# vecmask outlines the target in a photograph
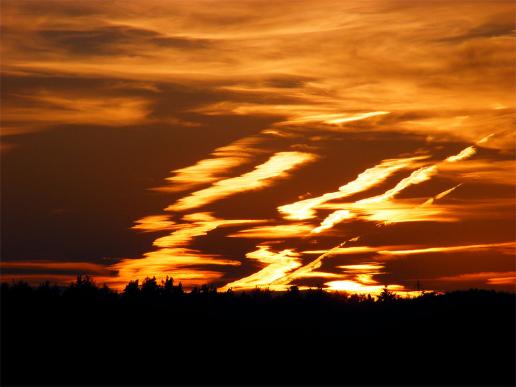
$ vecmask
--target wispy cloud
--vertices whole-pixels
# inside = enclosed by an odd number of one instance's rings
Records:
[[[251,162],[253,155],[261,151],[254,146],[260,142],[260,138],[256,137],[247,137],[236,141],[226,146],[215,149],[211,154],[212,157],[200,160],[193,165],[172,171],[175,175],[167,178],[168,185],[156,189],[162,191],[173,192],[186,190],[199,185],[206,185],[227,175],[231,169]]]
[[[393,198],[402,191],[411,186],[425,182],[429,180],[438,173],[440,163],[436,163],[419,168],[414,171],[407,177],[402,179],[392,188],[379,195],[359,200],[346,206],[347,208],[335,211],[326,217],[320,225],[312,230],[313,232],[318,233],[331,228],[344,220],[359,217],[390,223],[404,221],[414,221],[430,219],[438,220],[438,216],[443,213],[437,209],[428,208],[424,205],[410,208],[401,204],[392,202]],[[461,150],[458,154],[447,157],[442,163],[454,163],[468,158],[472,156],[476,153],[473,146]],[[448,217],[449,221],[454,219]]]
[[[0,262],[0,267],[3,269],[37,269],[55,271],[59,271],[80,272],[88,274],[105,274],[109,272],[106,266],[89,262],[66,262],[44,261],[22,261],[20,262]]]
[[[468,251],[491,250],[508,254],[514,254],[516,247],[516,242],[505,242],[501,243],[478,244],[455,246],[433,247],[419,248],[403,250],[379,250],[377,254],[389,256],[402,256],[418,254],[445,253],[463,251]]]
[[[228,259],[216,254],[207,254],[188,247],[194,238],[205,235],[209,232],[220,227],[258,223],[263,221],[248,219],[219,219],[206,212],[186,214],[182,219],[182,223],[172,224],[165,220],[168,216],[156,216],[140,220],[139,227],[146,231],[156,231],[173,230],[170,234],[155,239],[153,243],[158,249],[145,253],[143,257],[137,259],[131,258],[123,259],[108,268],[117,272],[117,277],[104,277],[104,281],[108,282],[115,286],[122,286],[124,282],[136,279],[143,279],[147,277],[156,277],[163,278],[167,276],[179,278],[187,285],[198,284],[209,281],[213,281],[223,276],[223,270],[207,270],[205,266],[237,266],[242,265],[240,261]]]
[[[171,229],[174,227],[175,222],[171,221],[169,215],[152,215],[148,216],[142,218],[135,221],[135,225],[132,226],[132,230],[133,229],[145,232],[149,232],[160,231]]]
[[[257,250],[246,254],[247,258],[266,264],[264,268],[249,276],[227,284],[221,289],[224,290],[231,288],[240,289],[252,288],[258,286],[272,285],[277,280],[284,277],[286,273],[300,266],[299,253],[288,249],[277,252],[272,251],[268,245],[259,245]]]
[[[257,166],[251,171],[240,176],[218,181],[208,188],[193,193],[179,200],[165,209],[169,211],[184,211],[203,206],[212,202],[240,192],[258,189],[271,185],[274,179],[286,177],[289,170],[316,159],[314,154],[299,152],[278,152],[264,163]]]
[[[458,154],[450,156],[445,160],[448,162],[455,162],[463,160],[468,158],[472,156],[476,153],[476,149],[474,146],[470,146],[460,151]]]
[[[425,156],[418,156],[416,157],[385,160],[373,167],[366,170],[358,175],[356,179],[342,186],[335,192],[327,193],[317,197],[304,200],[278,207],[279,211],[284,214],[287,219],[292,219],[301,220],[315,217],[315,210],[318,206],[331,200],[342,198],[367,190],[381,183],[396,172],[402,169],[409,168],[417,164],[417,162],[425,158]]]
[[[290,224],[266,226],[252,227],[254,228],[240,230],[227,236],[229,237],[246,238],[267,239],[271,238],[275,239],[280,238],[298,238],[306,235],[313,229],[309,224]]]

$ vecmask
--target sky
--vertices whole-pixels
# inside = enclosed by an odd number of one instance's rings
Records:
[[[515,103],[515,5],[513,1],[383,1],[131,1],[5,0],[1,2],[1,263],[2,280],[67,283],[79,273],[92,275],[96,281],[121,290],[129,280],[170,276],[188,288],[209,282],[223,291],[262,288],[283,290],[293,285],[359,293],[377,293],[385,286],[403,296],[420,289],[443,291],[474,287],[514,291],[516,286],[515,235],[516,142],[513,123]]]

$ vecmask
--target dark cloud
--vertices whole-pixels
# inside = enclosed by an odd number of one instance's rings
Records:
[[[175,122],[180,121],[203,126],[207,119],[215,125],[241,120],[229,111],[210,116],[199,111],[219,102],[230,102],[237,105],[247,103],[253,104],[298,103],[301,98],[250,91],[234,91],[221,89],[217,84],[212,85],[208,84],[200,85],[196,82],[173,83],[162,81],[142,81],[122,78],[33,74],[24,76],[9,74],[2,74],[2,107],[6,113],[11,108],[59,110],[74,111],[74,101],[78,104],[81,99],[97,102],[99,105],[109,107],[111,103],[116,104],[117,98],[138,100],[146,102],[146,120],[155,122],[171,119]],[[3,123],[12,125],[22,122],[29,126],[37,124],[19,114],[15,123],[4,116]],[[262,113],[259,122],[274,122],[281,119],[281,115],[266,114]],[[63,99],[70,102],[65,105],[61,103],[56,104],[56,100]],[[10,141],[9,137],[4,136],[3,141]],[[55,125],[51,120],[48,124]]]
[[[287,89],[292,88],[300,88],[305,86],[308,81],[315,80],[315,78],[301,77],[296,77],[288,75],[284,75],[282,76],[277,76],[266,80],[265,85],[276,88],[283,88]]]
[[[5,73],[1,75],[2,83],[2,95],[6,96],[9,100],[18,96],[30,95],[40,91],[46,91],[58,95],[63,93],[68,94],[72,93],[78,96],[150,96],[157,93],[150,88],[145,86],[154,84],[151,82],[141,82],[129,79],[106,77],[82,76],[69,76],[62,74],[41,74],[19,75]]]
[[[514,31],[516,27],[514,16],[514,14],[506,13],[495,15],[495,16],[489,21],[474,27],[463,33],[458,35],[442,38],[438,40],[442,42],[458,43],[473,39],[494,38],[492,37],[510,36],[514,35]]]
[[[148,50],[163,48],[190,49],[195,49],[208,48],[211,44],[210,40],[202,39],[196,39],[184,37],[168,37],[154,31],[126,26],[104,26],[84,30],[74,29],[46,29],[38,31],[38,35],[44,42],[73,55],[85,55],[92,56],[107,55],[145,55]]]
[[[19,12],[25,15],[33,15],[50,14],[61,17],[80,17],[105,14],[107,3],[102,5],[102,2],[78,1],[71,2],[66,0],[43,0],[39,1],[25,0],[7,0],[2,2],[2,10],[4,11]]]

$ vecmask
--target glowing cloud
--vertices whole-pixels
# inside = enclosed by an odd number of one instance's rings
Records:
[[[307,234],[312,230],[312,226],[305,224],[289,224],[287,225],[279,225],[269,226],[255,227],[248,229],[241,230],[235,233],[228,235],[228,237],[249,238],[265,239],[270,238],[290,238],[299,237],[303,236]]]
[[[453,276],[449,276],[439,277],[434,280],[439,281],[462,282],[470,281],[474,281],[483,280],[485,283],[495,285],[508,285],[512,284],[516,285],[516,271],[509,271],[507,272],[490,272],[468,273],[461,274]]]
[[[314,233],[319,233],[327,229],[331,228],[336,224],[340,222],[345,219],[349,219],[354,217],[354,215],[348,210],[339,210],[337,211],[336,211],[331,214],[326,218],[324,220],[319,227],[314,228],[311,232]]]
[[[230,220],[218,219],[212,216],[211,213],[196,213],[186,215],[182,218],[189,223],[178,224],[175,231],[166,236],[158,238],[154,241],[153,245],[159,247],[172,247],[185,246],[195,237],[205,235],[210,231],[222,226],[226,226],[253,223],[260,223],[260,220]]]
[[[203,206],[212,202],[243,191],[258,189],[271,184],[272,180],[278,178],[285,177],[287,172],[295,167],[306,163],[315,160],[316,156],[310,153],[296,152],[279,152],[274,155],[264,163],[258,166],[252,171],[240,176],[219,181],[208,188],[195,192],[188,196],[181,199],[174,204],[165,209],[169,211],[182,211]]]
[[[472,156],[476,153],[476,149],[473,145],[464,149],[459,153],[451,156],[446,159],[447,162],[455,162],[463,160],[468,158]]]
[[[102,124],[112,126],[126,125],[132,123],[145,121],[149,110],[148,101],[142,98],[119,97],[105,96],[101,99],[91,96],[78,97],[72,93],[55,95],[45,92],[35,92],[30,95],[21,95],[17,96],[34,103],[26,106],[5,106],[2,113],[2,121],[23,122],[31,121],[31,125],[43,125],[64,123],[85,124]]]
[[[451,221],[456,219],[450,216],[439,217],[445,211],[442,209],[427,208],[428,204],[434,203],[428,200],[422,205],[412,208],[395,203],[391,200],[400,192],[413,185],[419,184],[429,180],[438,173],[438,168],[441,163],[434,164],[422,167],[414,171],[407,177],[401,180],[392,188],[380,195],[363,199],[347,205],[346,208],[338,210],[328,215],[318,227],[314,228],[313,232],[318,233],[331,228],[343,220],[360,216],[365,219],[387,223],[392,223],[406,221],[417,221],[432,220]],[[469,147],[464,149],[460,152],[445,159],[443,163],[454,163],[468,158],[475,154],[475,147]],[[440,194],[441,198],[453,191],[456,187]]]
[[[482,138],[475,143],[477,144],[483,144],[488,142],[495,134],[496,133],[492,133]]]
[[[332,124],[337,124],[356,121],[365,119],[376,116],[389,114],[391,112],[381,111],[377,111],[375,112],[371,112],[360,114],[355,116],[347,117],[340,117],[326,120],[327,123]]]
[[[329,291],[330,290],[339,291],[343,291],[351,293],[376,295],[380,294],[385,287],[382,285],[365,285],[358,282],[353,281],[349,280],[341,280],[337,281],[333,281],[325,283]],[[388,285],[387,288],[388,290],[395,291],[404,290],[403,286],[399,285]]]
[[[356,179],[340,187],[337,192],[327,193],[321,196],[300,201],[278,207],[279,212],[285,214],[285,218],[289,219],[302,220],[312,218],[316,215],[314,209],[318,206],[331,200],[342,198],[367,190],[381,183],[393,174],[399,170],[413,166],[416,162],[427,157],[419,156],[417,157],[385,160],[373,167],[366,170],[358,175]]]
[[[155,189],[156,190],[172,192],[185,190],[199,185],[208,184],[216,180],[227,173],[230,169],[247,163],[251,161],[253,155],[259,152],[256,148],[252,147],[261,141],[258,137],[248,137],[237,140],[226,146],[215,149],[211,154],[211,158],[204,159],[199,161],[193,165],[172,171],[175,175],[165,179],[171,184],[164,187],[160,187]]]
[[[391,113],[387,111],[374,111],[354,115],[332,114],[324,114],[306,115],[302,115],[298,117],[290,119],[288,122],[290,123],[309,122],[315,122],[319,121],[327,124],[331,124],[335,125],[350,122],[362,120],[373,117],[383,115]]]
[[[61,271],[66,271],[93,274],[105,274],[109,273],[109,269],[105,266],[89,262],[66,262],[44,261],[24,261],[20,262],[0,262],[0,268],[5,269],[23,269],[38,270]]]
[[[441,199],[453,192],[456,189],[462,185],[460,184],[457,185],[447,190],[442,192],[431,198],[430,198],[421,205],[421,207],[423,207],[431,205],[437,200]]]
[[[346,265],[342,265],[337,267],[340,268],[347,270],[358,271],[364,271],[378,270],[382,268],[384,266],[374,263],[376,264],[364,264]]]
[[[452,213],[446,206],[434,206],[424,205],[415,206],[410,202],[406,204],[402,201],[390,202],[371,205],[363,213],[359,213],[359,217],[366,220],[378,222],[385,225],[389,224],[405,222],[421,222],[425,221],[444,222],[450,222],[457,221],[458,217]]]
[[[135,221],[135,225],[130,228],[138,230],[145,232],[152,232],[165,230],[173,228],[175,222],[171,221],[168,215],[151,215],[153,216],[148,216]]]
[[[327,250],[308,250],[301,252],[304,254],[324,254],[325,256],[334,255],[358,254],[363,253],[376,252],[378,248],[367,246],[353,246],[351,247],[335,247],[331,249]]]
[[[265,245],[260,245],[257,250],[246,254],[246,258],[257,260],[262,263],[268,264],[267,266],[255,273],[249,276],[225,285],[221,290],[223,291],[232,288],[238,289],[251,288],[258,286],[263,286],[272,284],[275,281],[285,276],[286,273],[300,266],[299,253],[296,252],[290,249],[286,249],[279,252],[275,252],[271,251],[269,246]]]
[[[496,275],[492,277],[487,279],[487,284],[494,285],[511,285],[516,287],[516,272],[509,272],[502,276],[496,276]]]
[[[196,284],[200,284],[215,280],[224,274],[219,271],[207,270],[204,268],[194,267],[201,265],[225,265],[236,266],[241,265],[239,261],[228,260],[216,255],[208,255],[192,249],[175,248],[177,249],[162,249],[145,254],[143,259],[124,259],[109,268],[117,271],[117,277],[103,277],[104,281],[116,287],[123,287],[128,281],[137,279],[141,280],[154,277],[162,279],[168,276],[181,281],[187,286],[192,286]]]
[[[134,279],[142,279],[149,277],[163,278],[169,276],[177,279],[181,278],[185,285],[204,283],[221,277],[224,273],[217,271],[211,271],[198,267],[207,265],[230,266],[240,265],[239,261],[229,260],[217,255],[204,254],[199,251],[187,248],[193,238],[204,235],[219,227],[262,222],[258,220],[245,220],[217,219],[210,213],[203,212],[188,214],[183,217],[185,223],[170,225],[157,222],[150,222],[153,231],[157,231],[156,226],[161,224],[166,229],[173,228],[173,232],[166,236],[158,238],[152,243],[160,249],[144,254],[140,259],[124,259],[108,268],[118,272],[118,276],[114,278],[104,278],[105,281],[119,287],[125,282]],[[143,227],[148,228],[147,224]]]
[[[373,197],[361,200],[355,203],[358,207],[365,205],[382,202],[386,201],[392,198],[397,194],[408,187],[415,184],[419,184],[428,180],[432,178],[437,172],[437,165],[433,165],[429,166],[420,168],[413,172],[407,177],[398,182],[395,187],[387,191],[383,194]]]
[[[355,237],[343,242],[331,249],[326,251],[314,260],[307,264],[299,268],[293,272],[278,279],[274,281],[274,285],[282,286],[287,285],[292,281],[297,278],[305,277],[317,269],[321,267],[323,259],[331,255],[335,252],[339,250],[349,242],[354,241],[356,237]]]
[[[404,250],[379,250],[377,254],[392,256],[401,256],[419,254],[442,253],[473,250],[471,251],[486,250],[495,250],[499,252],[510,254],[515,254],[516,242],[504,242],[502,243],[481,244],[440,247],[433,247]]]

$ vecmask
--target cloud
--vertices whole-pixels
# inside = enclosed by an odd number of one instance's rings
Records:
[[[336,246],[332,248],[325,251],[321,254],[315,259],[308,263],[300,267],[296,270],[282,277],[275,280],[273,285],[281,286],[285,286],[291,283],[294,279],[302,278],[308,275],[308,276],[316,270],[320,268],[324,259],[340,249],[348,243],[356,240],[356,236],[344,242],[340,243]]]
[[[29,1],[21,0],[2,3],[2,149],[8,149],[3,160],[2,213],[3,256],[8,260],[45,259],[105,262],[109,270],[119,263],[120,276],[106,275],[111,283],[145,275],[171,275],[193,284],[201,282],[231,283],[269,267],[258,259],[243,256],[257,246],[253,239],[267,238],[268,251],[276,256],[286,250],[299,255],[286,257],[302,265],[271,281],[270,286],[284,287],[291,283],[307,286],[322,277],[337,282],[328,286],[363,291],[365,286],[380,286],[384,278],[404,291],[419,269],[400,259],[383,262],[385,268],[360,271],[336,266],[377,264],[387,255],[372,256],[381,245],[395,251],[497,243],[514,235],[514,133],[513,128],[514,84],[513,27],[514,2],[455,2],[453,13],[446,2],[339,2],[334,0],[282,2],[266,9],[261,2],[204,1],[196,4],[150,0],[144,3],[129,1],[121,7],[111,2]],[[488,263],[508,259],[503,250],[455,250],[406,255],[406,260],[424,261],[430,278],[464,274],[471,268],[462,255],[471,254],[478,272],[497,272]],[[360,235],[364,246],[337,246],[354,235]],[[461,262],[449,273],[453,261],[438,258],[447,254]],[[262,279],[282,272],[270,269]],[[436,288],[450,283],[434,281]],[[310,251],[323,256],[312,260]],[[166,205],[170,213],[158,215]]]
[[[229,145],[215,149],[211,154],[212,157],[200,160],[193,165],[172,171],[175,175],[166,179],[169,185],[157,188],[158,190],[172,192],[185,190],[200,185],[205,185],[228,175],[229,171],[234,168],[251,162],[254,155],[258,153],[265,152],[255,147],[262,140],[258,137],[247,137],[235,141]]]
[[[223,291],[229,289],[246,289],[253,288],[257,286],[265,286],[269,285],[269,287],[277,280],[284,277],[286,273],[300,266],[299,257],[299,253],[288,249],[276,252],[270,250],[270,246],[264,245],[259,245],[257,250],[246,254],[247,258],[256,260],[267,265],[264,268],[249,276],[227,284],[221,290]]]
[[[138,223],[138,228],[148,231],[157,231],[174,230],[167,235],[159,237],[154,240],[153,244],[157,249],[146,253],[140,259],[123,259],[111,265],[110,269],[117,272],[116,277],[104,277],[103,280],[116,286],[122,286],[122,281],[127,282],[131,280],[155,276],[161,278],[168,276],[178,279],[178,274],[185,285],[190,286],[200,282],[213,281],[223,276],[223,271],[206,270],[206,266],[240,266],[241,262],[225,258],[215,254],[207,254],[188,247],[194,239],[218,228],[253,223],[260,223],[260,220],[239,220],[217,219],[210,213],[201,212],[184,215],[181,223],[174,223],[167,220],[170,216],[152,216],[141,219]]]
[[[356,179],[340,187],[337,192],[327,193],[318,197],[307,199],[278,207],[279,212],[285,214],[287,219],[292,219],[301,220],[315,217],[315,209],[320,205],[328,201],[346,197],[369,189],[381,183],[394,173],[402,169],[417,165],[417,161],[424,159],[424,155],[410,158],[384,160],[376,166],[367,169],[358,175]]]
[[[407,206],[391,201],[395,196],[407,188],[413,185],[420,184],[429,180],[438,173],[438,166],[444,163],[454,163],[469,158],[476,153],[475,147],[471,146],[462,150],[458,154],[447,157],[443,162],[424,166],[412,172],[409,176],[402,179],[392,188],[379,195],[359,200],[349,204],[344,205],[346,208],[335,211],[326,217],[320,225],[312,230],[313,232],[318,233],[331,228],[344,220],[360,217],[374,221],[382,221],[386,223],[390,223],[406,221],[418,221],[431,220],[438,221],[457,220],[451,216],[443,217],[444,210],[437,208],[429,208],[425,206],[426,202],[419,206]]]
[[[516,242],[502,242],[504,243],[481,244],[458,246],[436,247],[431,247],[418,249],[400,250],[382,250],[378,251],[379,254],[389,256],[396,256],[401,255],[401,256],[417,254],[438,253],[442,253],[458,251],[465,251],[472,250],[470,251],[489,250],[497,250],[502,253],[507,254],[513,253],[516,246]]]
[[[84,273],[92,275],[100,275],[107,274],[111,271],[106,266],[89,262],[66,262],[44,261],[19,261],[17,262],[0,262],[0,267],[2,270],[2,275],[6,274],[6,271],[21,270],[31,270],[46,271],[55,273],[70,274],[74,275],[77,273]]]
[[[421,205],[421,207],[428,206],[434,204],[436,201],[441,199],[445,197],[457,189],[462,184],[459,184],[455,186],[438,194],[431,198],[430,198]]]
[[[264,163],[257,166],[251,171],[240,176],[218,181],[211,186],[203,190],[197,191],[179,200],[174,204],[167,207],[166,210],[171,211],[182,211],[203,206],[212,202],[243,191],[259,189],[268,185],[275,179],[287,176],[289,170],[316,159],[314,154],[298,152],[279,152],[272,156]]]
[[[166,230],[174,228],[175,222],[171,221],[169,216],[165,215],[153,215],[147,216],[142,218],[135,221],[135,225],[132,226],[132,229],[140,230],[144,232],[153,232]]]
[[[174,226],[175,230],[171,233],[169,235],[157,238],[153,243],[154,246],[161,247],[175,247],[188,245],[193,238],[199,236],[206,235],[208,232],[220,227],[253,223],[260,223],[260,220],[246,220],[218,219],[214,217],[209,213],[194,213],[183,216],[183,220],[187,222]]]
[[[311,231],[315,233],[319,233],[325,230],[333,227],[334,225],[339,223],[344,220],[353,218],[356,216],[348,210],[344,209],[345,210],[338,210],[332,213],[323,220],[320,225]]]
[[[479,280],[484,281],[488,284],[497,285],[516,285],[516,271],[509,271],[507,272],[487,272],[473,273],[461,274],[453,276],[448,276],[436,278],[437,281],[464,282],[477,281]]]
[[[460,151],[458,154],[450,156],[445,160],[448,162],[455,162],[463,160],[468,158],[472,156],[476,153],[476,149],[474,146],[470,146]]]
[[[56,50],[62,49],[73,55],[107,55],[111,56],[118,55],[138,55],[137,49],[142,46],[146,49],[157,48],[164,48],[191,49],[204,48],[208,46],[208,41],[203,39],[194,39],[183,37],[168,37],[151,30],[131,27],[127,26],[118,25],[116,26],[100,26],[96,28],[88,29],[43,29],[38,31],[38,35],[47,43],[53,45]]]
[[[475,26],[466,31],[461,34],[440,39],[440,41],[450,43],[459,43],[473,39],[486,39],[506,36],[508,37],[513,36],[515,28],[513,19],[510,15],[510,13],[501,13],[496,15],[490,20]]]
[[[228,237],[244,238],[263,239],[267,239],[271,238],[275,239],[280,238],[298,238],[306,235],[313,229],[309,224],[290,224],[266,226],[254,227],[253,228],[240,230],[227,236]]]

